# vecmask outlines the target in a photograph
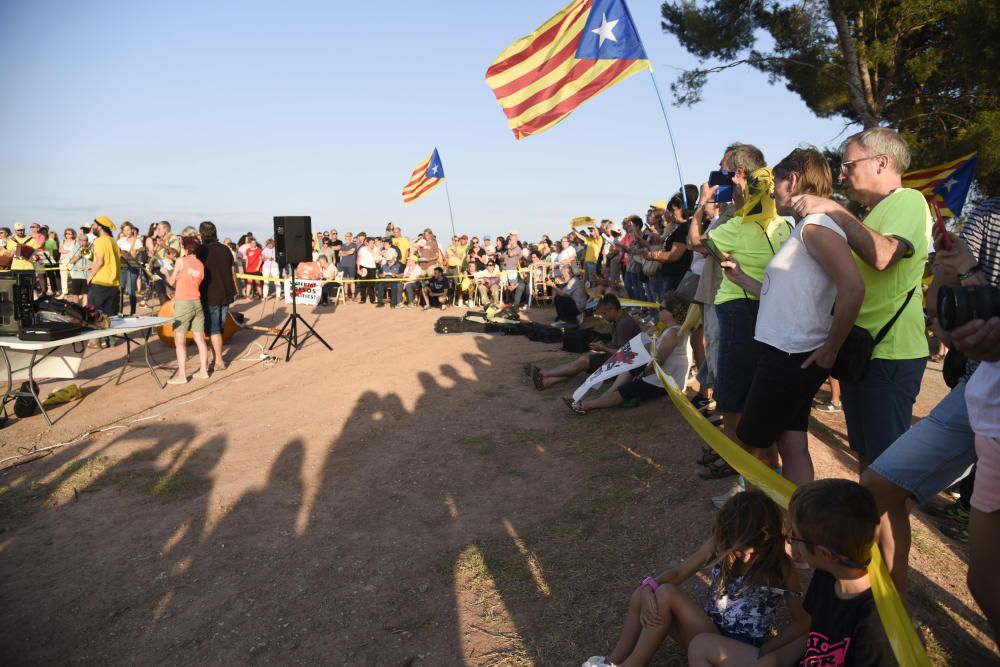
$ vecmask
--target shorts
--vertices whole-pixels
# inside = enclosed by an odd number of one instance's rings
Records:
[[[976,437],[971,428],[965,399],[965,383],[961,382],[933,408],[929,415],[920,421],[894,441],[870,466],[871,470],[909,493],[921,504],[967,476],[976,462]]]
[[[749,392],[756,366],[756,342],[754,338],[759,302],[751,299],[738,299],[715,306],[718,324],[717,370],[715,381],[715,398],[718,411],[724,413],[742,413]]]
[[[872,359],[865,378],[859,383],[841,382],[841,392],[850,448],[872,462],[910,428],[912,420],[912,408],[919,390],[926,365],[927,358],[905,360]]]
[[[645,400],[664,396],[668,393],[664,388],[650,383],[639,377],[626,384],[622,385],[617,391],[625,402],[631,399]]]
[[[67,294],[77,296],[82,296],[87,294],[87,288],[86,279],[71,278],[68,282],[67,290]]]
[[[588,361],[588,372],[593,373],[603,366],[610,357],[610,355],[605,353],[590,353]]]
[[[978,458],[975,484],[971,500],[971,504],[973,508],[985,513],[990,513],[1000,510],[1000,438],[975,435],[975,447]]]
[[[356,279],[357,275],[357,266],[345,266],[341,265],[340,269],[343,273],[343,278],[352,280]]]
[[[229,305],[203,305],[203,327],[206,335],[210,336],[223,333],[228,318],[229,310]]]
[[[814,364],[804,369],[800,366],[812,353],[787,353],[764,343],[757,342],[757,364],[737,432],[739,440],[752,447],[766,449],[776,442],[781,433],[788,431],[807,431],[813,398],[830,371]]]
[[[174,315],[173,332],[175,337],[185,335],[189,330],[193,333],[204,333],[205,325],[205,319],[203,307],[200,301],[185,300],[174,302]]]

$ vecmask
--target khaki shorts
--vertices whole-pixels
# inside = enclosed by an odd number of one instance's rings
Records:
[[[201,302],[192,300],[193,301],[178,301],[174,303],[174,322],[173,329],[175,336],[184,335],[189,331],[193,333],[204,333],[205,322],[204,311]]]

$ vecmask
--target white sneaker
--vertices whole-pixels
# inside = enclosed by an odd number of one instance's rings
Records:
[[[730,489],[726,492],[717,496],[712,497],[712,503],[716,508],[721,509],[729,499],[738,494],[741,490],[738,484],[734,483]]]
[[[604,656],[592,656],[586,661],[580,667],[612,667],[606,661]]]

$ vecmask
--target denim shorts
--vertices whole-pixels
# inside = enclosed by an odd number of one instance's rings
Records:
[[[965,398],[965,383],[961,382],[934,408],[928,416],[916,424],[891,444],[870,466],[874,472],[913,495],[918,503],[922,503],[967,476],[976,462],[975,437],[970,425]]]
[[[218,334],[219,336],[223,333],[229,312],[229,305],[204,305],[205,322],[204,327],[206,336]]]
[[[737,299],[715,306],[718,323],[718,344],[717,371],[714,396],[717,404],[717,411],[725,413],[742,413],[749,392],[755,371],[757,350],[754,335],[759,302],[751,299]]]
[[[910,428],[912,421],[912,408],[919,390],[926,365],[927,358],[904,360],[873,359],[863,380],[858,383],[841,382],[841,394],[850,448],[873,461]]]

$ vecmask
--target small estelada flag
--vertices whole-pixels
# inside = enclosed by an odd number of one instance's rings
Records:
[[[410,180],[404,188],[402,194],[404,203],[408,204],[418,199],[438,186],[444,179],[444,170],[436,147],[431,155],[417,166],[412,173]]]
[[[573,218],[571,222],[571,226],[575,228],[580,227],[587,227],[592,225],[596,222],[594,218],[587,216]]]
[[[961,214],[976,169],[977,154],[973,153],[947,163],[933,167],[909,172],[903,175],[902,182],[903,187],[913,188],[921,192],[930,201],[937,201],[942,215],[946,217],[957,217]]]

